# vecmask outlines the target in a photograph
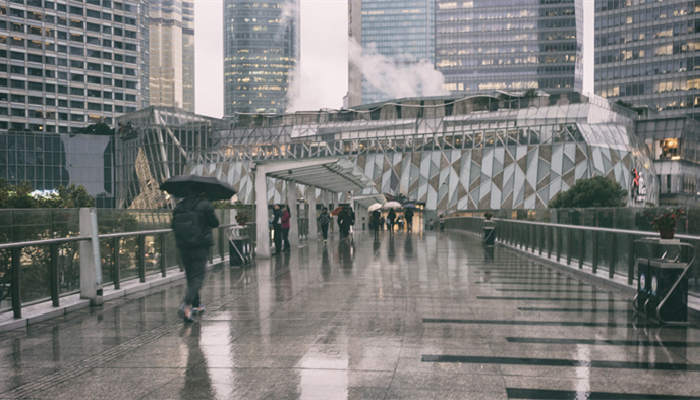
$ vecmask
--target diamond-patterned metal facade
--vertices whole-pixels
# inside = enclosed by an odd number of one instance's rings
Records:
[[[571,187],[577,180],[600,175],[610,177],[629,190],[632,184],[632,171],[634,167],[646,177],[647,186],[646,203],[657,204],[658,189],[646,147],[634,136],[632,119],[600,99],[581,98],[579,103],[562,103],[561,99],[538,98],[519,108],[501,108],[506,104],[512,107],[511,98],[482,96],[451,101],[424,99],[418,107],[414,99],[405,102],[387,103],[376,109],[352,111],[352,115],[324,112],[287,115],[272,119],[260,118],[240,121],[231,129],[211,131],[209,150],[192,156],[187,168],[188,172],[217,176],[237,188],[239,202],[254,203],[254,161],[274,159],[299,159],[342,156],[353,161],[357,168],[375,183],[375,188],[362,191],[405,195],[412,200],[425,203],[425,209],[438,211],[474,209],[523,209],[544,208],[556,194]],[[270,179],[268,183],[268,200],[273,203],[284,202],[287,183]],[[297,187],[300,199],[305,188]],[[316,191],[319,203],[323,200],[320,191]]]

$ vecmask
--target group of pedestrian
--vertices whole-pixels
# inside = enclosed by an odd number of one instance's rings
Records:
[[[384,230],[385,226],[389,232],[393,232],[394,225],[399,225],[399,230],[403,230],[404,221],[408,232],[412,232],[414,211],[410,208],[406,208],[403,214],[403,218],[397,215],[394,209],[389,210],[386,219],[379,210],[373,211],[370,217],[370,229],[374,230],[376,236],[380,230]]]
[[[277,204],[273,206],[273,217],[271,223],[273,230],[275,249],[275,254],[279,254],[290,251],[290,244],[288,239],[289,235],[291,215],[289,209],[286,205],[281,206]]]

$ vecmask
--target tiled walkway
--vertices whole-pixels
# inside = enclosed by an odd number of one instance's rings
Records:
[[[326,247],[314,243],[246,270],[224,267],[211,272],[202,295],[209,309],[196,324],[184,325],[174,312],[185,289],[180,283],[140,297],[107,303],[103,308],[82,311],[34,325],[28,331],[0,333],[0,398],[93,399],[472,399],[700,399],[700,331],[697,324],[690,328],[654,328],[632,319],[628,299],[576,280],[500,247],[487,252],[474,237],[453,233],[414,235],[384,233],[378,240],[358,233],[353,247],[333,239]]]

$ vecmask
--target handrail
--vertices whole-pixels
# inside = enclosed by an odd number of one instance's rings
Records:
[[[533,221],[497,218],[493,218],[494,221],[509,222],[524,224],[528,224],[561,228],[603,232],[635,235],[660,236],[659,232],[647,231],[632,230],[612,228],[596,227],[581,225],[562,224]],[[681,234],[675,234],[674,237],[676,238],[692,240],[700,240],[700,236]],[[453,217],[456,218],[466,218],[464,217]],[[479,217],[471,217],[475,219]]]
[[[45,239],[18,242],[0,243],[0,250],[15,248],[35,246],[44,245],[59,244],[78,241],[91,240],[91,238],[86,236],[77,236],[73,237],[68,237]],[[171,232],[172,228],[164,228],[162,229],[147,230],[137,231],[121,232],[102,234],[97,235],[99,239],[106,239],[131,236],[148,235],[167,233]],[[228,224],[224,225],[219,225],[216,229],[221,229],[241,226],[237,224]]]

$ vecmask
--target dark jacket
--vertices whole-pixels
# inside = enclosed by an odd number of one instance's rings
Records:
[[[331,219],[329,214],[328,211],[323,211],[318,218],[319,222],[322,226],[328,226],[330,222],[330,218]]]
[[[215,214],[213,205],[205,198],[197,196],[188,196],[182,200],[183,206],[188,209],[194,209],[199,215],[198,220],[201,225],[201,230],[203,238],[201,247],[205,248],[213,246],[214,242],[213,239],[212,228],[215,228],[219,226],[219,221]]]
[[[280,228],[282,213],[280,209],[273,209],[273,217],[272,222],[273,228],[278,229]]]

